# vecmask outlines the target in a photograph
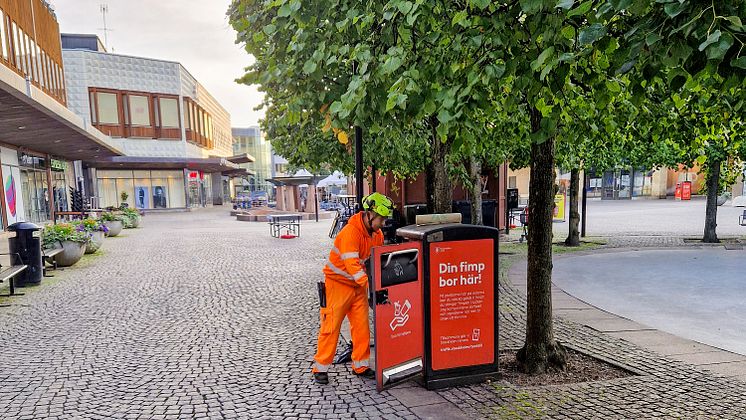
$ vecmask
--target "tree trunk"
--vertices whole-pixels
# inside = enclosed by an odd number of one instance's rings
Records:
[[[706,180],[707,186],[707,193],[706,214],[704,230],[703,242],[708,243],[719,243],[716,232],[717,220],[717,201],[719,190],[719,182],[721,167],[721,162],[715,160],[709,167]]]
[[[580,180],[579,176],[580,172],[579,168],[573,168],[571,172],[570,189],[569,193],[570,197],[569,226],[569,231],[568,236],[565,241],[565,246],[580,246],[580,234],[579,230],[580,214],[578,210],[579,206],[578,194],[579,195]]]
[[[448,213],[452,212],[452,188],[451,181],[446,168],[446,158],[450,150],[453,139],[449,137],[446,142],[442,142],[436,131],[438,123],[437,118],[433,116],[429,118],[429,123],[431,130],[431,158],[429,162],[426,166],[426,188],[428,211],[431,213]]]
[[[471,193],[472,197],[471,202],[471,223],[475,225],[483,225],[482,201],[481,160],[473,156],[469,158],[469,172],[471,183]]]
[[[552,225],[554,201],[555,161],[555,139],[551,138],[540,144],[532,144],[529,194],[527,298],[527,317],[526,340],[523,348],[518,351],[517,358],[523,371],[532,375],[546,372],[549,367],[564,369],[566,362],[566,352],[563,346],[553,338],[553,328],[551,292],[552,257]],[[537,109],[531,109],[532,132],[540,130],[541,115]]]

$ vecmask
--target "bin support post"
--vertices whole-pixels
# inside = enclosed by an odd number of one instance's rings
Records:
[[[587,195],[588,175],[584,172],[584,178],[583,183],[584,181],[582,192],[582,218],[581,233],[581,237],[586,237],[586,231],[587,199]]]

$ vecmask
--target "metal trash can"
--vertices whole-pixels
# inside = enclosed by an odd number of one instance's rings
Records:
[[[442,224],[438,225],[408,226],[396,230],[398,235],[411,242],[418,242],[421,247],[422,316],[424,329],[424,351],[423,382],[428,389],[433,389],[480,382],[498,375],[499,339],[498,322],[499,318],[498,307],[498,244],[499,232],[496,228],[466,224]]]
[[[7,227],[8,232],[16,232],[16,236],[8,239],[10,257],[12,265],[28,265],[27,269],[15,277],[15,285],[21,287],[28,285],[36,285],[41,282],[43,275],[43,269],[40,227],[35,224],[27,222],[18,222]],[[18,259],[20,255],[20,262]]]

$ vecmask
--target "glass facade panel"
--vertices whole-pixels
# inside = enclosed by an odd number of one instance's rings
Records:
[[[130,117],[130,124],[133,126],[150,126],[151,124],[150,115],[149,98],[144,96],[129,95],[130,107],[129,111]]]
[[[98,118],[100,124],[119,124],[119,115],[117,99],[117,95],[111,93],[97,92]]]
[[[159,98],[160,106],[161,126],[165,128],[179,128],[180,126],[179,119],[178,102],[176,99],[164,98]]]
[[[126,191],[129,196],[127,201],[130,206],[142,209],[185,208],[183,172],[179,170],[147,171],[139,170],[135,171],[97,170],[99,194],[102,207],[119,206],[121,192]]]
[[[20,170],[26,220],[35,223],[43,223],[50,220],[47,175],[46,171],[41,170],[37,170],[21,167]]]
[[[116,184],[116,180],[111,178],[105,178],[103,179],[99,178],[97,184],[98,189],[99,203],[100,207],[104,208],[109,207],[116,207],[118,203]]]

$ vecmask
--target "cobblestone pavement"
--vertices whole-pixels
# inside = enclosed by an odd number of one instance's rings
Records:
[[[14,305],[0,310],[0,419],[110,418],[455,418],[459,406],[470,418],[718,418],[743,418],[746,413],[744,384],[710,374],[562,319],[557,319],[557,338],[573,347],[617,362],[640,374],[632,378],[567,386],[516,388],[502,381],[430,393],[410,384],[388,392],[376,393],[373,382],[350,375],[346,367],[334,367],[330,386],[313,385],[308,370],[314,348],[318,322],[315,286],[331,242],[326,236],[328,223],[303,223],[301,238],[290,240],[272,239],[264,223],[236,222],[222,209],[146,216],[141,229],[124,231],[121,237],[107,239],[101,256],[90,257],[13,301]],[[504,280],[501,286],[501,347],[514,349],[521,344],[525,322],[525,298]]]

